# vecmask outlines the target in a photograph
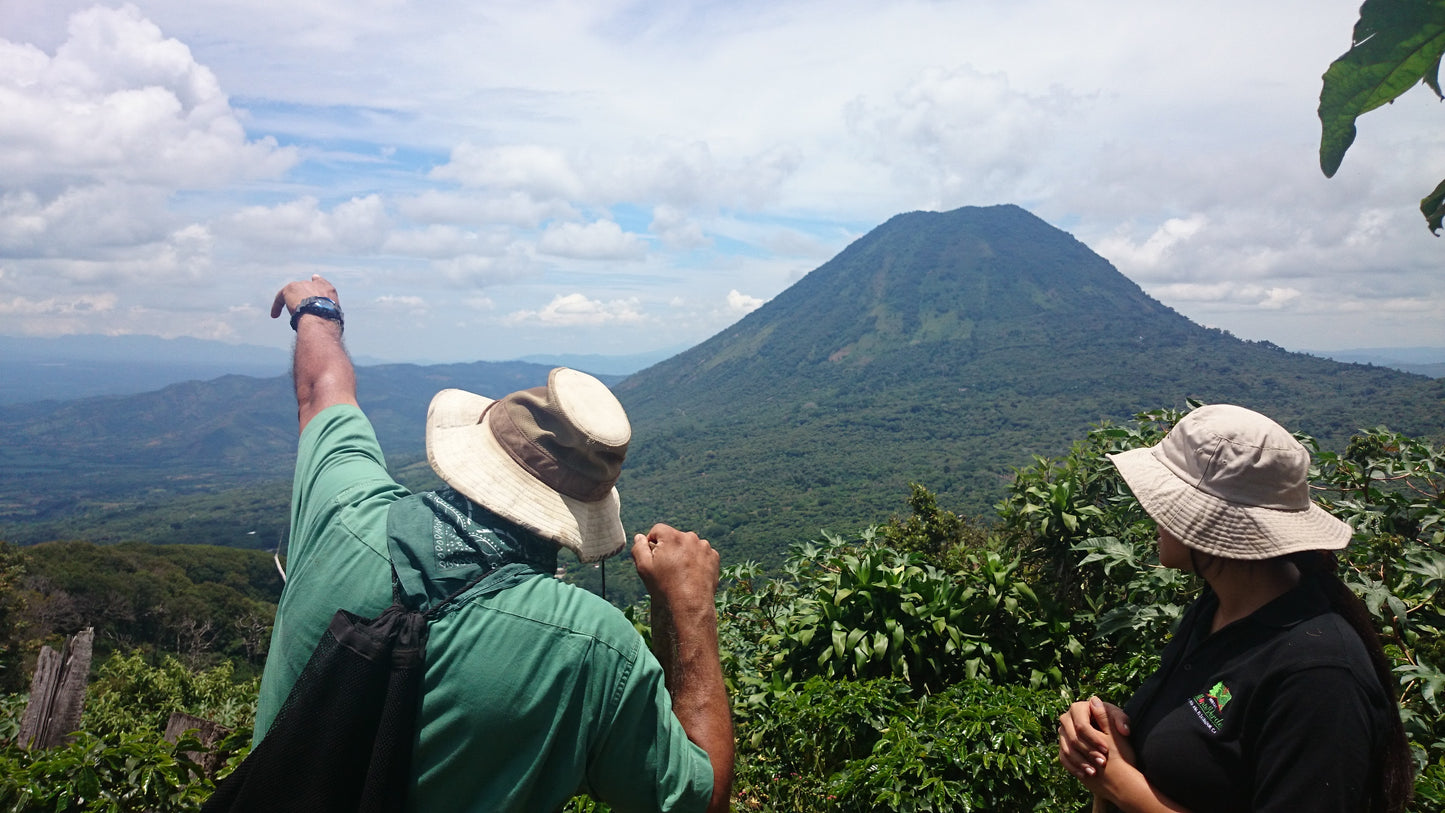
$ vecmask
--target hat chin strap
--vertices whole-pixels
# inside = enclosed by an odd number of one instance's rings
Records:
[[[481,412],[476,422],[476,425],[483,425],[487,419],[487,415],[491,410],[500,401],[493,400],[486,405]]]

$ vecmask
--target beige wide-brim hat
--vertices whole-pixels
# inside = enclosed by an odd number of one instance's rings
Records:
[[[1108,456],[1148,514],[1186,546],[1224,559],[1261,560],[1305,550],[1338,550],[1349,545],[1353,528],[1309,500],[1309,451],[1286,430],[1265,416],[1242,407],[1221,404],[1199,407],[1180,420],[1159,444]]]
[[[443,390],[433,397],[427,417],[426,446],[430,465],[442,480],[477,504],[576,553],[583,562],[599,560],[620,551],[627,541],[620,518],[620,502],[615,486],[630,439],[630,425],[623,408],[606,386],[591,376],[565,367],[551,371],[547,386],[522,391],[494,400],[458,389]]]

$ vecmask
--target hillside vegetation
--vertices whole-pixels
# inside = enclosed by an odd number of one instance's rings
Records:
[[[1095,421],[1122,421],[1141,409],[1184,405],[1187,399],[1248,405],[1318,438],[1323,448],[1341,451],[1354,431],[1380,425],[1433,440],[1445,433],[1445,381],[1307,356],[1200,327],[1154,300],[1084,245],[1016,206],[897,215],[730,328],[692,349],[614,384],[632,419],[635,438],[619,485],[625,526],[640,531],[659,521],[700,530],[731,562],[754,559],[776,569],[792,541],[863,526],[895,511],[910,482],[921,482],[967,515],[983,515],[1006,494],[1014,472],[1037,456],[1058,456]],[[0,408],[0,539],[29,543],[59,539],[208,543],[273,549],[284,534],[295,439],[294,405],[288,380],[231,377],[127,397]],[[359,368],[359,395],[394,470],[409,486],[434,484],[424,465],[423,424],[427,403],[435,390],[453,385],[493,396],[545,382],[548,367],[517,363],[428,366],[395,365]],[[630,599],[637,584],[609,573],[609,591]],[[578,577],[600,585],[601,575],[579,570]]]
[[[34,538],[22,526],[88,515],[87,527],[132,512],[144,512],[180,498],[289,481],[294,467],[297,432],[295,398],[289,377],[259,379],[232,375],[205,382],[189,382],[139,395],[0,406],[0,432],[7,440],[0,448],[0,538]],[[549,367],[518,362],[435,365],[389,365],[358,368],[358,391],[384,449],[402,464],[424,458],[424,419],[431,397],[441,388],[456,387],[496,396],[545,383]],[[232,528],[257,530],[264,524],[238,516]],[[248,506],[255,497],[244,491],[230,500]],[[123,522],[107,530],[107,536],[121,532]],[[229,528],[222,538],[230,545]],[[273,532],[266,544],[274,547]]]
[[[1181,413],[1165,410],[1091,430],[1057,458],[1040,458],[1021,472],[986,525],[962,518],[921,485],[910,489],[902,516],[846,534],[793,542],[775,579],[753,562],[729,566],[718,601],[721,649],[737,727],[738,769],[733,808],[764,813],[812,810],[865,811],[1082,810],[1087,795],[1056,763],[1055,720],[1071,700],[1093,693],[1121,701],[1154,669],[1172,624],[1200,586],[1186,574],[1158,567],[1152,525],[1103,455],[1156,442]],[[1355,541],[1344,553],[1343,578],[1366,601],[1398,676],[1397,691],[1417,766],[1415,813],[1438,811],[1445,802],[1445,614],[1445,450],[1397,433],[1376,430],[1354,438],[1343,453],[1319,453],[1312,483],[1324,505],[1356,527]],[[198,672],[175,659],[128,656],[107,661],[92,684],[83,730],[71,745],[36,753],[0,746],[0,807],[28,811],[193,809],[213,785],[196,762],[197,744],[162,742],[158,722],[172,709],[220,720],[238,730],[213,749],[231,767],[243,754],[257,685],[235,680],[227,664]],[[113,550],[45,545],[63,565]],[[606,810],[581,796],[567,810]],[[0,583],[0,599],[14,598],[14,579]],[[646,605],[628,611],[645,624]],[[0,700],[13,719],[19,704]]]

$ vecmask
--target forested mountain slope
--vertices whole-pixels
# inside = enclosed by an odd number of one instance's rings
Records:
[[[617,389],[634,420],[636,440],[625,477],[624,513],[638,526],[656,517],[681,517],[740,550],[767,559],[822,525],[839,531],[896,509],[910,481],[922,482],[952,504],[980,511],[999,497],[1013,467],[1027,464],[1033,454],[1058,455],[1094,421],[1126,419],[1139,410],[1184,404],[1186,399],[1235,402],[1259,409],[1330,444],[1342,444],[1356,428],[1381,424],[1425,436],[1441,430],[1443,381],[1293,353],[1199,326],[1149,296],[1080,242],[1014,205],[897,215],[726,331],[623,382]]]
[[[52,520],[81,511],[123,514],[184,499],[238,488],[237,513],[242,515],[258,485],[289,480],[294,466],[297,434],[295,401],[289,377],[259,378],[231,375],[208,381],[187,382],[144,394],[0,406],[0,539],[32,538],[14,525]],[[424,455],[423,430],[427,404],[438,389],[458,387],[495,395],[545,383],[549,367],[521,362],[481,362],[435,366],[385,365],[358,368],[358,396],[373,421],[384,449],[402,465]],[[274,546],[274,531],[260,534]]]
[[[1183,405],[1188,398],[1248,405],[1340,449],[1357,428],[1382,425],[1417,436],[1438,437],[1445,424],[1445,381],[1293,353],[1199,326],[1153,299],[1080,242],[1014,205],[895,216],[732,327],[696,347],[614,384],[634,423],[634,440],[621,483],[625,524],[636,530],[664,520],[701,530],[734,561],[749,557],[777,563],[789,543],[813,537],[821,527],[848,533],[901,509],[911,481],[929,486],[944,504],[980,513],[1002,496],[1013,471],[1037,455],[1058,456],[1095,421],[1127,419],[1139,410]],[[294,405],[288,379],[230,376],[134,396],[0,406],[0,539],[29,542],[64,536],[273,546],[282,532],[295,444]],[[437,366],[389,365],[359,369],[359,393],[393,467],[426,484],[422,423],[433,392],[452,385],[493,396],[545,382],[548,367],[521,362]]]

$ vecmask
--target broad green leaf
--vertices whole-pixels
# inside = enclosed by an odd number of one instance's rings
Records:
[[[1426,552],[1407,560],[1407,571],[1423,576],[1423,585],[1428,586],[1434,583],[1445,584],[1445,555],[1431,552]]]
[[[1396,0],[1366,0],[1355,28],[1352,48],[1332,63],[1324,75],[1318,112],[1322,125],[1320,164],[1326,177],[1334,176],[1356,135],[1356,119],[1365,113],[1391,102],[1419,82],[1424,82],[1436,90],[1441,56],[1445,51],[1445,0],[1425,0],[1421,2],[1400,2]]]
[[[1439,230],[1443,227],[1442,223],[1445,219],[1445,179],[1426,197],[1420,201],[1420,210],[1426,218],[1431,232],[1438,235]]]

